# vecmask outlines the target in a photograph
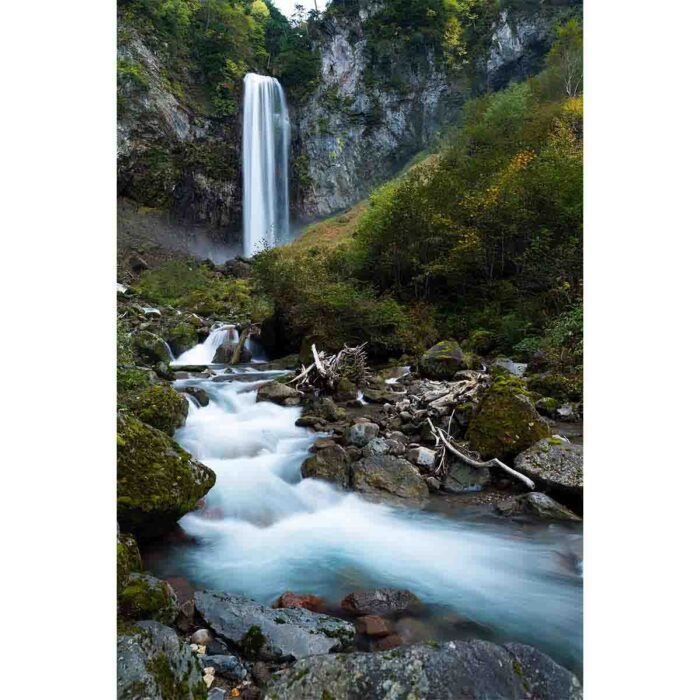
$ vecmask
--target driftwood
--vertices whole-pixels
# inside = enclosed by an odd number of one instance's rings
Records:
[[[535,483],[525,475],[513,469],[498,459],[494,458],[484,462],[473,459],[464,454],[453,445],[451,436],[441,429],[433,424],[429,417],[427,420],[436,441],[436,447],[442,446],[440,457],[435,471],[442,476],[446,475],[445,455],[447,450],[470,466],[477,468],[492,467],[496,466],[499,467],[511,476],[521,481],[532,490],[535,488]]]
[[[235,348],[233,353],[229,364],[234,365],[238,364],[240,361],[241,354],[248,336],[250,332],[250,328],[249,326],[243,329],[239,337],[239,340]]]
[[[308,367],[302,365],[301,372],[286,383],[295,385],[299,388],[310,388],[333,392],[341,378],[347,378],[359,386],[365,386],[369,378],[366,353],[364,349],[366,344],[355,347],[344,346],[337,354],[328,355],[323,351],[318,351],[314,343],[311,347],[314,362]]]

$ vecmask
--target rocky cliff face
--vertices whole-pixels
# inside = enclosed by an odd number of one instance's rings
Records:
[[[148,207],[170,211],[179,222],[200,225],[213,230],[222,238],[240,229],[241,213],[240,120],[237,115],[225,118],[210,117],[194,106],[181,87],[175,87],[168,78],[157,54],[136,31],[120,28],[120,42],[118,50],[119,81],[118,98],[118,193]]]
[[[525,11],[502,11],[493,25],[486,53],[470,57],[471,66],[468,78],[450,72],[435,52],[429,51],[424,55],[401,59],[402,63],[392,67],[391,80],[377,81],[367,51],[366,23],[384,4],[375,0],[366,0],[355,15],[333,16],[325,21],[325,37],[320,46],[322,68],[318,87],[302,104],[293,106],[293,120],[296,130],[293,148],[293,214],[302,221],[322,217],[352,205],[367,195],[375,186],[393,176],[417,153],[427,147],[443,126],[449,122],[467,97],[487,89],[501,89],[513,81],[523,79],[540,69],[545,54],[552,42],[554,25],[561,16],[560,9]]]

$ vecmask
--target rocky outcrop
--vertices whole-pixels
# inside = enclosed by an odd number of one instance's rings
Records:
[[[354,627],[343,620],[311,612],[303,608],[272,609],[242,596],[198,590],[195,594],[195,605],[198,613],[219,636],[231,643],[247,657],[276,661],[302,658],[310,655],[321,654],[340,650],[351,643],[354,636]]]
[[[514,700],[527,697],[543,700],[581,700],[583,696],[580,683],[576,677],[544,654],[531,647],[519,644],[497,645],[486,641],[473,640],[442,643],[434,646],[418,645],[395,650],[390,653],[334,655],[314,657],[297,662],[290,669],[274,674],[266,689],[267,700],[290,700],[302,697],[309,700],[331,697],[337,700],[358,700],[366,698],[421,698],[425,700],[445,700],[461,698]]]
[[[215,475],[213,471],[195,459],[164,433],[144,423],[134,416],[119,414],[117,424],[117,516],[121,528],[138,536],[150,537],[162,534],[172,527],[183,515],[195,508],[198,501],[211,489],[215,482]]]
[[[583,492],[583,446],[566,442],[556,437],[541,440],[517,456],[515,460],[515,468],[529,476],[548,490],[580,496]]]
[[[579,521],[580,519],[576,514],[547,495],[539,492],[532,492],[518,496],[511,497],[496,504],[496,509],[502,515],[509,516],[524,514],[533,515],[546,520],[566,520]]]
[[[340,445],[333,445],[319,450],[306,459],[301,466],[301,473],[304,478],[316,478],[333,483],[343,488],[347,488],[350,482],[349,459],[347,452]]]
[[[184,425],[188,414],[188,403],[184,396],[167,385],[157,384],[136,392],[126,398],[125,403],[133,414],[143,422],[172,436],[176,429]]]
[[[136,624],[135,631],[120,635],[117,642],[117,700],[134,700],[138,698],[149,698],[153,700],[171,700],[175,695],[182,700],[204,700],[207,692],[199,662],[188,646],[180,641],[175,631],[156,621],[144,621]]]

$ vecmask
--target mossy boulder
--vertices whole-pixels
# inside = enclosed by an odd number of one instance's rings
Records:
[[[446,340],[438,343],[432,347],[422,355],[418,363],[418,368],[422,376],[434,379],[452,379],[456,372],[462,369],[467,369],[466,359],[464,353],[458,343],[453,340]]]
[[[134,353],[137,359],[145,363],[152,365],[157,365],[161,363],[168,365],[172,358],[167,343],[159,336],[149,331],[142,330],[134,333],[131,338]]]
[[[515,460],[515,467],[533,479],[542,487],[545,492],[562,493],[568,495],[582,496],[583,490],[583,446],[570,443],[556,437],[551,437],[539,441],[520,453]]]
[[[559,406],[559,402],[555,398],[551,397],[543,397],[538,399],[536,403],[536,410],[543,415],[550,417],[554,417]]]
[[[356,399],[358,390],[357,385],[350,380],[344,377],[342,377],[339,381],[336,388],[335,395],[336,400],[343,402],[352,401]]]
[[[423,499],[428,497],[428,489],[417,468],[404,458],[387,455],[377,455],[369,457],[365,457],[351,465],[351,483],[354,490],[379,498],[394,497],[412,499]]]
[[[501,459],[510,459],[539,440],[550,435],[550,427],[538,413],[522,381],[512,376],[497,378],[485,395],[475,414],[469,422],[467,436],[471,448],[478,451],[484,459],[495,457]]]
[[[528,377],[528,389],[533,392],[545,397],[552,397],[561,402],[569,400],[579,401],[582,397],[582,384],[581,377],[577,375],[566,375],[552,372],[548,373],[539,374]]]
[[[178,603],[176,595],[171,586],[166,582],[144,573],[135,572],[128,575],[125,584],[118,597],[118,603],[119,613],[125,618],[135,620],[156,620],[165,624],[172,624],[176,619],[178,612]]]
[[[146,424],[134,416],[121,413],[118,417],[117,452],[117,514],[119,523],[123,529],[140,537],[151,537],[160,535],[168,530],[185,514],[195,508],[198,501],[213,487],[216,478],[213,471],[195,459],[166,434]]]
[[[149,387],[133,394],[127,399],[126,404],[130,411],[143,422],[172,436],[176,429],[184,425],[188,412],[188,404],[187,399],[168,385],[158,384]]]
[[[467,349],[480,355],[484,355],[492,351],[496,344],[496,339],[493,332],[483,329],[475,329],[470,334],[468,339],[465,344]]]
[[[301,466],[301,473],[304,478],[316,478],[333,483],[345,489],[349,486],[349,457],[346,451],[339,445],[333,445],[319,450],[307,458]]]
[[[119,594],[126,584],[129,574],[135,571],[139,573],[142,569],[142,564],[138,545],[133,535],[120,533],[117,537],[117,590]]]
[[[169,345],[174,355],[177,356],[197,345],[199,341],[197,331],[199,323],[191,323],[181,322],[167,329],[164,333],[164,338]]]

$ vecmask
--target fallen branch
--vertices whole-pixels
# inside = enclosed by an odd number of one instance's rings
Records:
[[[319,373],[323,377],[327,377],[328,375],[326,368],[325,368],[314,343],[313,345],[312,343],[311,348],[314,360],[314,363]]]
[[[484,462],[477,461],[466,456],[451,443],[451,438],[445,436],[445,432],[440,428],[435,427],[430,418],[427,419],[432,432],[436,439],[443,443],[446,449],[470,466],[477,468],[491,467],[495,466],[499,467],[513,477],[521,481],[533,491],[535,487],[535,483],[525,475],[513,469],[498,459],[494,458]]]

